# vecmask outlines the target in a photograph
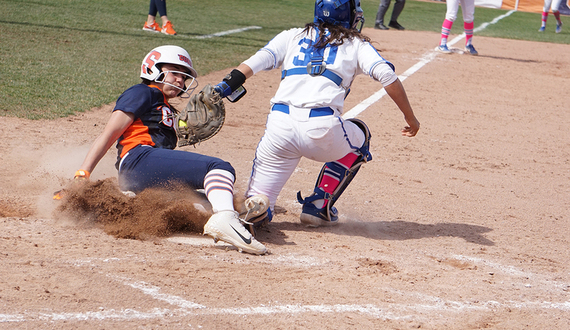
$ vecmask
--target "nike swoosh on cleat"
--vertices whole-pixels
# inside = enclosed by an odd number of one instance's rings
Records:
[[[249,245],[250,243],[251,245],[251,239],[246,238],[242,235],[231,225],[230,226],[236,233],[245,243]]]

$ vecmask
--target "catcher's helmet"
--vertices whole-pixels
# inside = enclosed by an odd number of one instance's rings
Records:
[[[140,77],[147,80],[160,83],[165,83],[165,79],[168,73],[161,70],[163,64],[170,64],[182,66],[187,69],[186,72],[181,72],[187,76],[186,77],[185,88],[181,90],[181,94],[185,94],[189,95],[193,89],[195,89],[197,84],[194,84],[197,73],[193,66],[190,56],[186,50],[178,46],[167,45],[155,48],[148,53],[142,61]]]
[[[364,23],[363,11],[360,6],[360,0],[316,0],[315,5],[314,23],[327,23],[335,25],[339,25],[349,29],[355,29],[360,32]]]

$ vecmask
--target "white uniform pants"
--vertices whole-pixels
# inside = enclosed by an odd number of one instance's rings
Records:
[[[273,110],[268,116],[265,134],[258,145],[248,188],[247,196],[262,193],[269,197],[271,210],[273,210],[278,196],[280,192],[300,161],[302,156],[322,163],[338,160],[363,145],[365,138],[361,129],[355,124],[333,115],[297,120],[293,114],[288,114]]]
[[[453,22],[456,20],[459,6],[460,2],[461,4],[463,19],[464,23],[470,23],[474,21],[475,0],[447,0],[446,3],[447,6],[446,19]]]
[[[552,8],[552,12],[560,11],[559,10],[559,8],[562,1],[560,0],[545,0],[544,3],[543,12],[547,12],[548,13]]]

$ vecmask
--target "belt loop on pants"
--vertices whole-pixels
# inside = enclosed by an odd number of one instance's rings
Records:
[[[320,108],[316,108],[310,109],[310,112],[309,117],[316,117],[332,115],[334,114],[334,110],[332,108],[328,107],[322,107]],[[284,113],[289,114],[289,106],[285,104],[279,103],[277,103],[272,106],[271,110],[274,111],[279,111]]]

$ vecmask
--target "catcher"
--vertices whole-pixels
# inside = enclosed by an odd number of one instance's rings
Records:
[[[235,179],[235,170],[229,163],[220,159],[186,151],[174,150],[177,145],[191,145],[209,138],[218,132],[225,116],[222,98],[208,85],[199,93],[192,96],[186,108],[179,113],[169,104],[169,100],[176,97],[189,97],[197,85],[196,78],[197,74],[187,51],[180,47],[168,45],[155,48],[146,55],[142,62],[141,73],[142,82],[127,89],[118,99],[109,120],[100,136],[95,140],[75,176],[76,180],[88,179],[92,171],[114,142],[117,141],[118,156],[116,164],[120,189],[137,193],[149,187],[159,186],[172,181],[181,182],[197,189],[204,189],[207,198],[211,204],[214,213],[205,226],[204,233],[213,237],[215,241],[221,240],[233,245],[240,251],[256,254],[265,254],[268,250],[253,237],[240,221],[233,204],[233,187]],[[263,196],[255,196],[245,201],[251,214],[265,212],[268,205]]]

